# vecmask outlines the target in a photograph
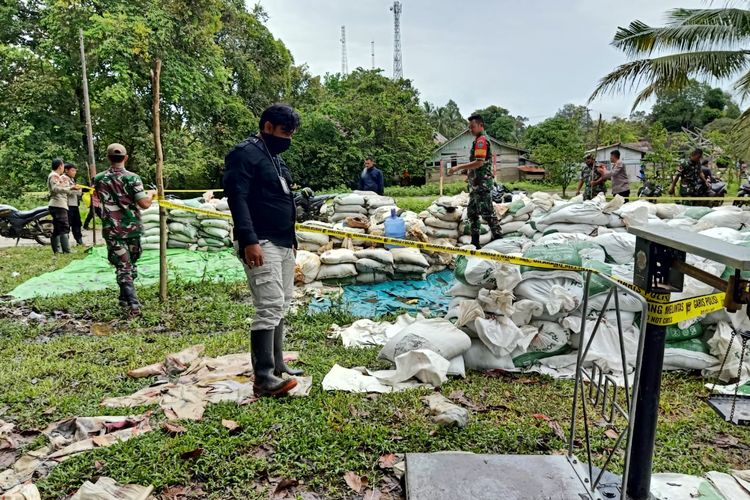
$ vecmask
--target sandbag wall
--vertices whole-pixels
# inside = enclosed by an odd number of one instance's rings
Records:
[[[464,355],[466,368],[481,370],[497,368],[509,369],[541,363],[555,370],[573,371],[580,339],[584,276],[577,272],[544,270],[499,263],[484,259],[459,257],[456,262],[456,284],[450,291],[453,300],[447,317],[472,337],[472,346]],[[626,232],[628,225],[646,223],[680,228],[744,246],[750,246],[750,213],[737,207],[687,207],[671,204],[657,205],[642,201],[625,204],[621,198],[608,202],[602,197],[589,202],[552,200],[552,206],[539,206],[547,199],[518,197],[508,208],[497,206],[499,214],[529,213],[528,221],[503,219],[503,238],[487,244],[483,250],[593,268],[605,274],[631,280],[636,237]],[[734,321],[749,322],[744,313],[733,315],[720,312],[668,327],[665,369],[697,369],[709,374],[715,373],[728,348]],[[608,370],[621,373],[621,359],[614,300],[606,301],[610,284],[594,275],[590,284],[588,303],[591,316],[605,309],[605,318],[589,351],[589,360]],[[619,302],[623,325],[625,357],[631,366],[635,359],[640,319],[640,302],[620,293]],[[712,293],[713,288],[686,276],[684,292],[672,295],[673,300]],[[718,276],[728,277],[734,270],[689,254],[687,262]],[[728,358],[734,359],[734,377],[739,369],[739,351],[738,347]],[[594,321],[587,321],[587,336],[593,331]],[[729,371],[725,368],[722,380],[729,380]],[[749,358],[744,368],[750,376]]]

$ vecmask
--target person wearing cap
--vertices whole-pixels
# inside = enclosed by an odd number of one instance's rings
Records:
[[[600,193],[606,193],[606,171],[603,164],[595,165],[595,160],[592,154],[586,156],[584,165],[582,168],[576,192],[576,197],[580,194],[583,186],[585,185],[584,194],[584,200],[591,200]]]
[[[137,276],[137,262],[141,254],[140,239],[143,229],[139,210],[147,208],[152,204],[153,193],[145,191],[141,178],[137,175],[125,169],[128,156],[126,148],[120,144],[115,143],[108,146],[107,153],[110,168],[98,174],[94,179],[95,198],[91,204],[97,203],[101,209],[102,234],[107,246],[109,262],[115,267],[117,280],[120,290],[119,300],[120,306],[129,308],[132,315],[140,315],[140,304],[136,294],[134,282]]]
[[[502,228],[496,214],[492,197],[492,191],[495,181],[492,163],[493,158],[490,139],[485,130],[485,123],[482,116],[476,113],[468,118],[469,129],[475,139],[470,150],[469,163],[461,164],[448,169],[449,176],[466,170],[469,187],[469,203],[467,209],[467,217],[471,230],[471,240],[473,247],[480,249],[481,216],[490,228],[493,240],[502,238]]]
[[[70,229],[75,241],[79,246],[83,246],[82,228],[82,224],[80,212],[80,200],[82,196],[82,191],[78,189],[71,191],[68,195],[68,217]],[[76,183],[75,179],[77,172],[77,167],[71,163],[65,163],[64,168],[64,175],[71,186],[75,187]]]
[[[250,333],[252,362],[254,373],[254,391],[256,396],[285,396],[298,384],[294,378],[283,378],[284,375],[298,375],[302,372],[288,367],[283,360],[284,316],[291,304],[294,288],[296,235],[295,230],[296,212],[291,171],[279,155],[290,148],[292,137],[300,125],[300,117],[294,109],[285,104],[275,104],[262,112],[259,123],[260,132],[235,146],[226,156],[223,184],[234,223],[235,247],[244,266],[255,309]]]
[[[63,253],[70,253],[70,246],[68,236],[70,229],[68,209],[68,197],[77,191],[75,187],[64,174],[64,168],[65,164],[62,159],[56,159],[52,161],[52,170],[49,174],[47,183],[50,197],[48,206],[52,217],[53,227],[53,231],[51,239],[51,246],[54,254]]]

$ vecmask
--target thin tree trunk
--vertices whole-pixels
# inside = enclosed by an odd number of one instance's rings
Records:
[[[160,130],[160,76],[162,61],[158,57],[154,63],[154,67],[152,71],[153,113],[153,135],[156,153],[156,170],[157,192],[159,200],[164,199],[163,164],[163,153]],[[160,253],[159,264],[160,270],[159,291],[160,301],[163,303],[167,301],[168,292],[167,285],[168,278],[167,271],[167,209],[160,205],[159,210],[160,236]]]
[[[92,182],[97,172],[96,168],[93,138],[93,132],[90,107],[88,83],[84,41],[83,30],[80,28],[79,33],[82,73],[83,99],[87,141],[88,157],[88,185],[92,187]],[[92,219],[92,240],[94,245],[97,245],[96,228],[96,215]],[[90,206],[90,210],[94,210],[94,201],[93,197],[97,194],[93,192]]]

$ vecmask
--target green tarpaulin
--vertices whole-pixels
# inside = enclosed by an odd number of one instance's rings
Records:
[[[75,261],[62,269],[33,278],[20,285],[8,294],[13,298],[23,300],[41,297],[57,296],[85,291],[93,291],[116,287],[114,268],[108,263],[106,247],[94,247],[86,258]],[[170,280],[178,279],[186,282],[215,281],[237,282],[246,280],[242,265],[230,249],[221,252],[211,253],[177,249],[169,249],[168,254],[168,268]],[[137,285],[143,286],[159,283],[159,252],[155,250],[146,250],[138,263],[138,275]]]

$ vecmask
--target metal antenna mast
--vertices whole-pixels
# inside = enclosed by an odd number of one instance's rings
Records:
[[[371,41],[371,50],[372,66],[373,71],[375,68],[375,42],[373,41]]]
[[[348,62],[346,42],[346,28],[342,24],[341,29],[341,40],[342,48],[342,75],[344,76],[348,75]]]
[[[400,1],[396,0],[390,10],[394,13],[394,49],[393,72],[393,79],[399,79],[403,78],[402,54],[401,45],[401,34],[400,21],[402,10],[402,5]]]

